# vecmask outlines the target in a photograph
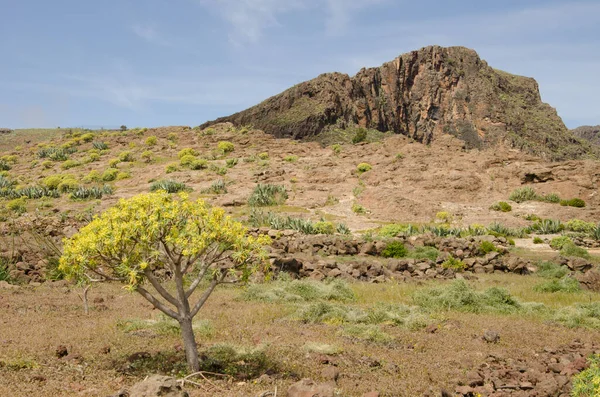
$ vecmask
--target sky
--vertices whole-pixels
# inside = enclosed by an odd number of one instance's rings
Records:
[[[569,127],[600,124],[600,1],[504,0],[440,0],[418,1],[391,0],[17,0],[0,0],[0,128],[66,127],[113,128],[123,124],[132,127],[175,125],[195,125],[245,109],[298,83],[328,72],[338,71],[353,75],[363,67],[379,66],[403,53],[429,45],[463,46],[475,49],[491,66],[516,74],[534,77],[539,83],[543,100],[553,106]]]

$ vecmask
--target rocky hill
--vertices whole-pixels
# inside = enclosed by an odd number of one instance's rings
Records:
[[[475,51],[462,47],[449,47],[431,46],[405,54],[377,68],[362,69],[353,77],[339,73],[328,73],[306,82],[301,83],[244,111],[203,124],[202,128],[221,122],[231,122],[237,125],[251,125],[277,137],[314,138],[334,128],[342,129],[354,126],[403,134],[426,144],[442,134],[451,134],[463,140],[468,148],[482,148],[504,143],[542,157],[554,160],[583,157],[594,154],[595,150],[589,143],[579,140],[570,132],[552,107],[542,102],[537,83],[534,79],[514,75],[494,69],[481,59]]]
[[[600,145],[600,125],[595,126],[582,126],[571,130],[574,135],[579,138],[590,142],[597,145]]]

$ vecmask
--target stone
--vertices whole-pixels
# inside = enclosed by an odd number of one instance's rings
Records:
[[[483,335],[482,338],[485,342],[490,343],[498,343],[500,339],[500,336],[498,332],[491,330],[486,330]]]
[[[337,381],[339,377],[339,371],[336,367],[332,366],[327,366],[329,367],[325,367],[321,372],[321,375],[324,379],[329,380],[336,382],[338,382]]]
[[[288,388],[287,393],[287,397],[333,397],[334,393],[335,385],[331,383],[325,383],[319,384],[310,379],[306,378],[293,384]]]
[[[135,384],[129,391],[129,397],[189,397],[189,393],[185,392],[175,378],[158,375],[152,375],[144,380]]]

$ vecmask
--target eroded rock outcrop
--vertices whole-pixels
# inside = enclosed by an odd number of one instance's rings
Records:
[[[318,135],[329,128],[353,125],[404,134],[427,144],[441,134],[450,134],[461,138],[467,147],[484,147],[504,142],[529,152],[552,159],[575,158],[595,151],[589,143],[578,140],[566,127],[554,109],[541,101],[538,85],[534,79],[514,75],[494,69],[481,59],[475,51],[462,47],[449,47],[430,46],[401,56],[376,68],[361,69],[354,77],[339,73],[329,73],[299,84],[244,111],[206,123],[201,128],[220,122],[231,122],[237,125],[250,124],[278,137],[309,138]]]

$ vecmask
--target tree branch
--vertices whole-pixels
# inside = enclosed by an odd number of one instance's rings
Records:
[[[144,273],[147,278],[158,293],[166,300],[177,308],[180,309],[181,303],[164,288],[154,276],[149,268],[144,269]]]
[[[208,288],[201,297],[197,303],[196,303],[191,311],[191,317],[193,318],[198,312],[204,304],[215,288],[225,277],[227,273],[223,272],[220,278],[215,278],[211,283]]]
[[[168,316],[175,319],[179,321],[181,317],[175,312],[168,307],[162,302],[157,299],[153,296],[141,286],[137,286],[135,290],[139,293],[156,308],[158,309]]]

